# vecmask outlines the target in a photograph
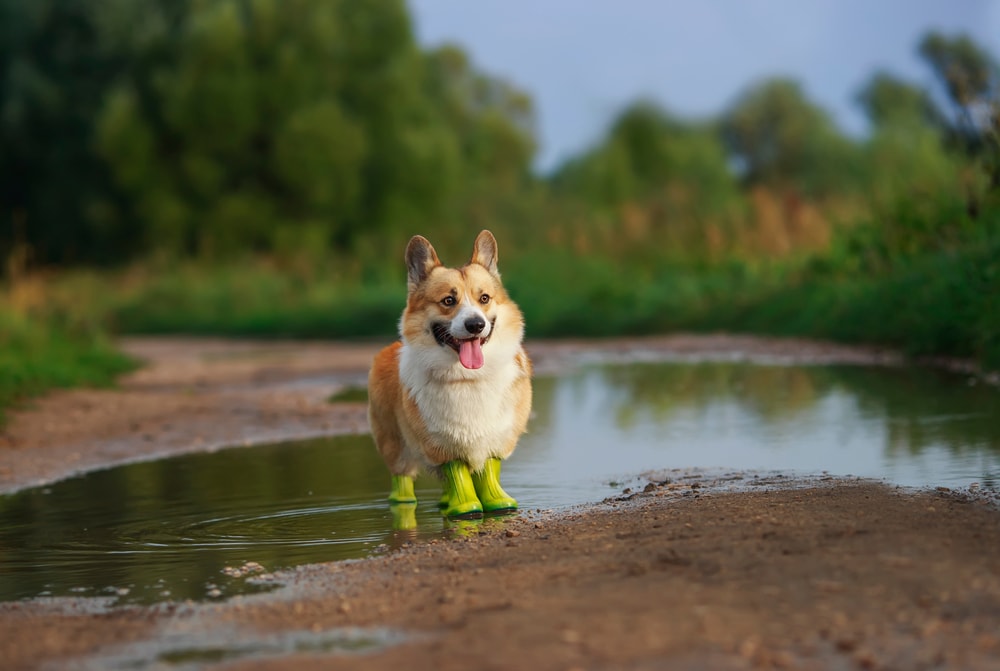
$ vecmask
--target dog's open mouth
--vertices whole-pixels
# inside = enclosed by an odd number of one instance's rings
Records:
[[[449,326],[445,323],[435,323],[432,327],[432,332],[438,345],[450,347],[457,353],[463,366],[468,369],[477,369],[482,367],[484,363],[482,348],[489,340],[489,335],[483,338],[458,339],[451,335]],[[490,335],[492,335],[495,324],[495,318],[491,323]]]

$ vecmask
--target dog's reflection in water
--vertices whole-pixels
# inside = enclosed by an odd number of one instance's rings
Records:
[[[506,521],[517,517],[516,510],[467,519],[445,517],[441,518],[446,537],[469,537],[497,530],[501,528]],[[389,506],[392,516],[392,524],[394,545],[398,547],[407,542],[412,542],[416,540],[418,535],[418,526],[416,514],[417,503],[395,503]]]

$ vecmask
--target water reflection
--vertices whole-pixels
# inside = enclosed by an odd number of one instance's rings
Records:
[[[771,469],[809,473],[825,471],[884,479],[902,485],[996,486],[1000,468],[1000,391],[948,372],[917,368],[883,368],[840,366],[808,367],[721,363],[676,364],[593,367],[565,377],[536,381],[538,415],[508,470],[518,469],[514,482],[531,482],[545,505],[568,499],[585,500],[588,490],[581,478],[607,481],[609,477],[623,478],[642,470],[673,468]]]
[[[203,599],[257,590],[246,579],[254,562],[267,569],[364,556],[384,544],[388,548],[440,534],[444,528],[435,504],[440,493],[434,480],[419,480],[416,489],[423,503],[414,512],[419,528],[408,532],[394,532],[385,498],[388,479],[368,435],[189,455],[113,468],[0,498],[0,600],[40,595],[105,595],[119,602],[148,602],[169,599]]]
[[[504,466],[503,485],[526,508],[554,508],[598,500],[617,491],[608,485],[647,470],[690,468],[846,474],[880,478],[899,484],[997,487],[1000,465],[1000,390],[971,384],[964,377],[927,369],[769,366],[727,363],[678,364],[589,367],[560,377],[535,380],[535,414],[517,452]],[[40,595],[106,595],[121,602],[219,598],[260,588],[245,580],[256,562],[268,570],[308,563],[366,556],[372,552],[443,535],[469,535],[503,523],[503,518],[451,523],[439,517],[439,485],[428,477],[417,482],[418,505],[402,510],[391,510],[386,501],[389,479],[368,435],[190,455],[109,469],[0,498],[0,601]]]

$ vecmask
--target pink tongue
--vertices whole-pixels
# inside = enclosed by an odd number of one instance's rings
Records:
[[[477,369],[482,367],[484,363],[484,359],[481,347],[481,339],[476,339],[460,341],[459,357],[462,365],[468,369]]]

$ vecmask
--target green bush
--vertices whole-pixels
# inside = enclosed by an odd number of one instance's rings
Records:
[[[104,337],[62,325],[53,320],[44,321],[25,317],[0,306],[0,420],[4,408],[54,387],[71,387],[83,385],[107,386],[113,383],[115,376],[130,369],[135,365],[133,361],[117,351]]]

